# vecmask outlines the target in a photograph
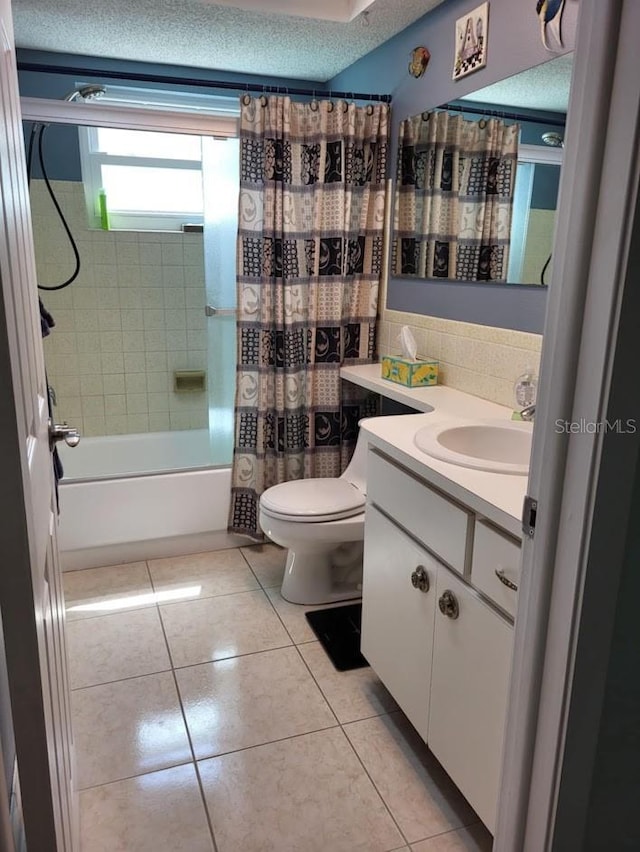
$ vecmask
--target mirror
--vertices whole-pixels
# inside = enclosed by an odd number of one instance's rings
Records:
[[[484,126],[487,118],[494,117],[508,125],[520,123],[520,132],[511,215],[510,239],[502,241],[508,245],[508,264],[493,283],[540,285],[550,281],[554,226],[572,62],[572,54],[567,54],[466,96],[448,106],[451,115],[457,115],[472,125]],[[403,243],[411,246],[413,234],[398,227],[410,220],[405,211],[420,209],[424,199],[424,187],[419,184],[406,186],[402,170],[419,149],[427,147],[426,112],[400,123],[397,179],[394,209],[394,233],[391,274],[393,278],[417,278],[455,281],[461,278],[425,274],[425,269],[436,268],[427,262],[422,264],[403,250]],[[479,264],[479,271],[466,281],[486,281]],[[435,238],[431,226],[427,228],[430,240]],[[461,156],[460,175],[464,171]],[[404,146],[402,139],[410,139]],[[422,234],[416,232],[419,242]]]

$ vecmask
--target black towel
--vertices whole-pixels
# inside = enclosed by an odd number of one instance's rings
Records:
[[[52,316],[45,307],[41,299],[39,299],[39,305],[41,326],[42,338],[49,336],[51,329],[55,326],[55,322]]]
[[[64,475],[63,466],[58,451],[57,446],[54,445],[52,452],[52,461],[53,467],[57,509],[59,514],[59,501],[58,484]],[[50,335],[51,329],[55,327],[55,322],[52,316],[45,307],[41,299],[39,299],[39,304],[42,338],[46,337]],[[48,409],[50,421],[53,422],[53,414],[52,397],[47,378],[47,391]]]

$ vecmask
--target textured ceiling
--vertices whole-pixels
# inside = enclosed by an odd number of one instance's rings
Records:
[[[476,102],[523,108],[552,111],[566,113],[568,108],[569,93],[573,54],[566,54],[468,95],[466,99]]]
[[[206,0],[12,0],[17,47],[165,64],[172,64],[272,76],[326,81],[437,6],[443,0],[375,0],[364,14],[347,23],[242,9],[210,3]],[[267,9],[271,3],[263,2],[261,8]],[[288,5],[280,0],[278,8]],[[314,0],[320,7],[323,0]]]

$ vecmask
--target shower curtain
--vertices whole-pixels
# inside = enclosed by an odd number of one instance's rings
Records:
[[[401,123],[395,210],[395,242],[392,268],[396,274],[470,281],[505,282],[507,276],[513,196],[517,161],[519,124],[508,125],[497,119],[468,120],[445,112],[430,112],[410,117]]]
[[[362,107],[340,101],[293,102],[289,97],[250,98],[247,94],[241,100],[241,165],[237,254],[237,375],[230,531],[260,538],[258,504],[261,493],[274,484],[299,478],[338,476],[346,465],[356,441],[358,420],[370,412],[361,394],[341,391],[339,370],[342,364],[366,363],[373,359],[379,278],[381,274],[389,109],[385,104]]]

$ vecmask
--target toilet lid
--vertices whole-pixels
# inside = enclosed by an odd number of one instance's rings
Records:
[[[268,514],[278,518],[285,518],[295,521],[319,522],[325,520],[334,520],[351,517],[363,511],[366,496],[349,482],[340,478],[314,478],[283,483],[269,488],[260,498],[261,508]]]

